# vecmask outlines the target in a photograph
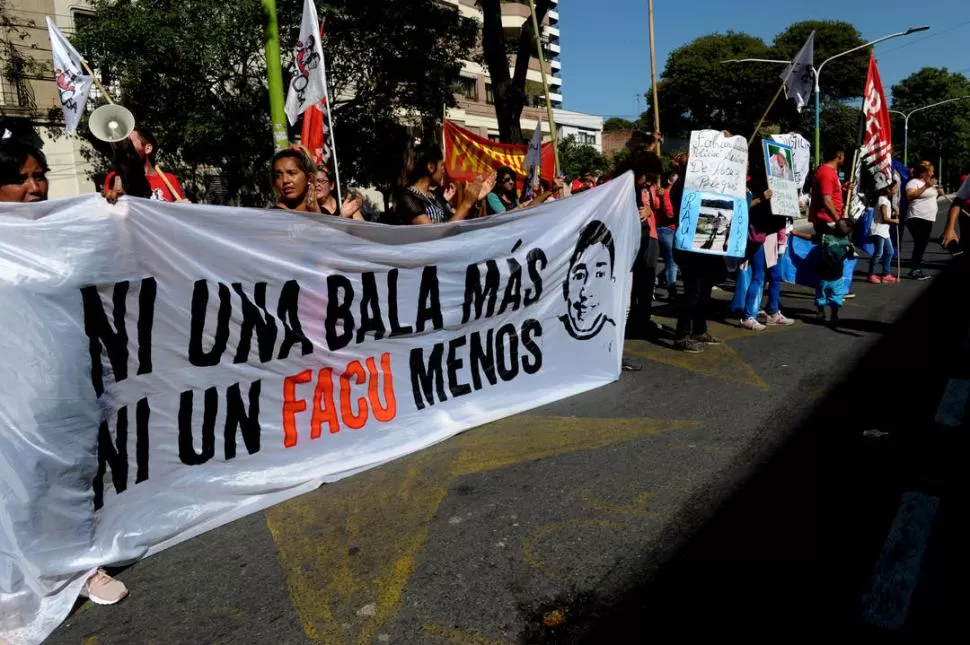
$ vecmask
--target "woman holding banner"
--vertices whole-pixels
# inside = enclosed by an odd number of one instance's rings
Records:
[[[280,209],[304,212],[321,213],[317,199],[314,185],[316,168],[311,158],[298,149],[286,149],[278,152],[273,157],[272,166],[275,195],[276,193],[275,207]]]
[[[46,201],[48,197],[49,182],[47,176],[49,169],[45,155],[38,149],[27,143],[12,139],[6,139],[0,145],[0,202],[17,202],[26,203]],[[108,575],[103,569],[98,568],[89,576],[80,594],[96,604],[109,605],[119,602],[129,594],[124,584]],[[56,477],[53,471],[44,473],[45,479]],[[96,448],[91,446],[92,455]]]

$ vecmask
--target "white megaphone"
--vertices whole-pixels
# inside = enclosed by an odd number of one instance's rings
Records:
[[[106,104],[96,109],[89,118],[89,128],[91,132],[97,139],[110,143],[116,143],[128,138],[135,128],[135,120],[133,115],[128,109],[116,104]]]

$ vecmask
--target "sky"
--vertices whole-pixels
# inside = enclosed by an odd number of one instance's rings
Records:
[[[654,0],[657,72],[661,77],[666,60],[671,51],[705,34],[730,31],[744,32],[764,39],[768,44],[790,24],[804,20],[841,20],[854,24],[868,41],[917,25],[929,25],[931,30],[888,40],[875,46],[882,81],[887,93],[893,84],[924,67],[943,67],[970,75],[970,12],[967,0],[935,0],[926,3],[897,0],[799,0],[771,3],[761,0]],[[649,38],[647,0],[561,0],[559,10],[564,107],[571,110],[634,119],[646,108],[642,95],[650,86]],[[765,74],[779,74],[775,66],[765,65]],[[865,79],[860,79],[860,92]],[[637,95],[641,96],[638,110]]]

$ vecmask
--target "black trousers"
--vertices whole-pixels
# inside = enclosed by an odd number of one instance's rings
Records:
[[[911,260],[911,270],[920,269],[922,264],[924,255],[930,239],[934,223],[930,221],[916,218],[909,218],[906,222],[907,227],[913,239],[913,248]]]
[[[676,336],[678,340],[707,333],[707,321],[711,311],[711,294],[714,287],[726,277],[726,267],[724,258],[719,256],[688,252],[679,252],[676,256],[676,261],[681,270],[684,289],[681,312],[677,322]]]
[[[646,234],[641,237],[640,249],[634,262],[630,312],[627,327],[637,333],[642,332],[650,319],[652,303],[657,274],[657,267],[659,255],[659,241]]]

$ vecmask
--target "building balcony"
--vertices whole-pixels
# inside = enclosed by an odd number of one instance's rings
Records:
[[[561,49],[559,45],[557,44],[550,43],[547,45],[547,49],[555,54],[559,54],[561,53]]]
[[[561,71],[562,67],[562,62],[557,59],[553,59],[548,61],[548,62],[552,69],[554,73]]]
[[[558,28],[551,26],[545,26],[543,29],[543,35],[549,37],[560,38],[560,32]]]
[[[549,10],[547,14],[551,22],[557,23],[560,19],[559,12],[554,10]]]

